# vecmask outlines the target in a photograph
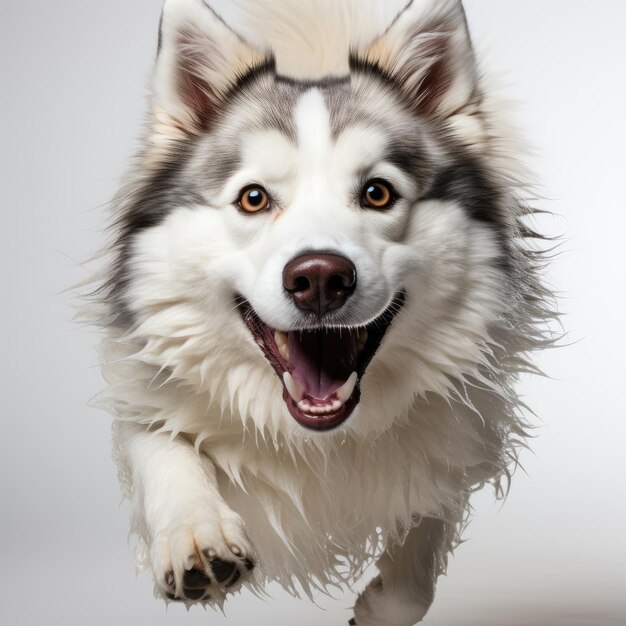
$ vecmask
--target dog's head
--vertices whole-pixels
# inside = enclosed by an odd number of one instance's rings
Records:
[[[162,19],[150,124],[140,164],[121,203],[117,264],[111,282],[118,321],[145,340],[144,357],[210,396],[234,418],[253,419],[259,429],[287,433],[344,430],[366,433],[387,428],[391,420],[406,415],[416,396],[432,392],[444,395],[482,363],[490,326],[502,314],[507,272],[509,218],[501,192],[477,138],[481,132],[475,63],[460,2],[413,2],[376,41],[346,49],[345,72],[307,80],[283,74],[271,51],[254,48],[238,36],[201,0],[167,0]]]

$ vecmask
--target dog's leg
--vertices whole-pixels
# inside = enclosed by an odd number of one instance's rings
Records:
[[[355,606],[355,618],[349,623],[361,626],[412,626],[422,620],[433,601],[437,578],[445,567],[446,556],[451,548],[451,528],[449,524],[437,519],[423,518],[418,525],[409,532],[404,544],[390,546],[376,564],[381,574],[372,581],[358,599]]]
[[[254,567],[253,551],[245,532],[243,519],[229,508],[219,493],[213,464],[206,456],[199,454],[189,442],[180,437],[173,437],[166,433],[154,433],[139,425],[117,422],[116,435],[122,461],[126,464],[133,484],[132,495],[134,510],[142,536],[150,548],[150,562],[157,590],[166,598],[188,602],[222,601],[226,592],[236,588]]]

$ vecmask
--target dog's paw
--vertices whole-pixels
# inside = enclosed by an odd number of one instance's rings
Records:
[[[424,607],[417,599],[409,596],[403,591],[387,588],[379,575],[367,587],[357,600],[354,611],[356,616],[348,622],[352,626],[413,626],[421,622],[428,610],[428,606]]]
[[[151,562],[157,590],[166,599],[190,604],[196,602],[221,604],[226,594],[236,590],[251,576],[255,565],[255,559],[252,547],[246,535],[243,520],[238,515],[223,505],[216,508],[203,507],[178,519],[156,534],[151,549]]]

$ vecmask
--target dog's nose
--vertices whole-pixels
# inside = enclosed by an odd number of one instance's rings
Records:
[[[302,310],[314,312],[321,316],[329,311],[338,309],[343,306],[355,290],[357,281],[357,271],[353,263],[345,257],[332,254],[312,254],[298,257],[289,263],[285,268],[283,274],[283,283],[285,290],[289,293],[297,307]]]

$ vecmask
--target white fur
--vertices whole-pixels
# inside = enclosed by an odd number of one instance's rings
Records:
[[[347,74],[349,70],[348,61],[351,48],[360,48],[368,46],[407,4],[409,0],[400,0],[388,2],[368,2],[365,11],[362,0],[293,0],[287,2],[277,2],[273,0],[210,0],[209,4],[230,23],[237,23],[237,29],[247,41],[258,47],[263,47],[269,42],[277,57],[277,69],[280,73],[298,78],[312,79],[332,75],[339,76]]]
[[[260,129],[248,136],[245,162],[209,207],[178,208],[156,227],[144,230],[133,244],[128,301],[137,323],[130,332],[108,328],[101,353],[108,389],[99,400],[115,417],[121,481],[134,507],[134,528],[140,538],[138,562],[151,570],[161,593],[166,571],[175,570],[177,585],[196,554],[210,548],[225,557],[234,545],[260,564],[246,583],[258,585],[273,579],[295,594],[353,582],[372,559],[378,559],[384,586],[374,582],[356,605],[358,626],[409,626],[423,617],[432,599],[432,579],[445,568],[445,555],[456,543],[472,489],[506,475],[524,430],[520,403],[511,385],[526,365],[525,354],[541,345],[543,337],[533,324],[548,314],[530,297],[535,286],[521,287],[514,299],[503,288],[503,275],[495,267],[499,248],[493,230],[469,217],[456,203],[424,202],[416,212],[402,201],[385,213],[360,214],[345,200],[356,171],[370,165],[402,192],[412,185],[393,164],[380,162],[384,138],[356,126],[333,140],[325,104],[318,90],[308,90],[296,106],[297,148],[278,133]],[[227,297],[234,289],[246,297],[263,320],[277,329],[292,329],[298,317],[281,289],[280,276],[285,263],[304,247],[340,249],[358,266],[359,288],[345,309],[346,323],[363,325],[384,312],[400,282],[410,295],[362,380],[362,399],[353,416],[337,430],[322,435],[306,432],[292,419],[283,401],[281,382],[265,360]],[[145,150],[141,168],[158,161],[164,139],[188,123],[170,80],[174,67],[166,33],[190,18],[226,42],[221,59],[232,58],[211,80],[223,91],[244,57],[256,60],[257,54],[192,0],[167,0],[165,11],[165,60],[157,66],[151,134],[159,139]],[[481,153],[493,155],[504,178],[518,175],[488,136],[507,135],[484,106],[479,127],[470,123],[476,111],[456,115],[452,125]],[[252,221],[229,204],[236,190],[251,180],[263,182],[285,201],[277,218],[259,216]],[[394,25],[390,39],[375,43],[389,69],[405,63],[399,40],[427,4],[417,1]],[[372,27],[368,20],[354,24],[356,13],[345,3],[345,21],[323,21],[324,26],[353,24],[342,50]],[[293,65],[313,76],[330,73],[329,59],[345,59],[334,46],[328,56],[315,60],[317,71],[295,58]],[[467,88],[460,78],[440,114],[456,111]],[[288,27],[305,24],[306,14],[286,7]],[[427,549],[434,533],[440,538],[435,554]],[[435,137],[425,136],[423,140],[444,154]],[[427,533],[419,520],[435,520]],[[456,3],[438,3],[445,10]],[[222,602],[224,589],[213,600]],[[521,216],[510,214],[511,225]]]

